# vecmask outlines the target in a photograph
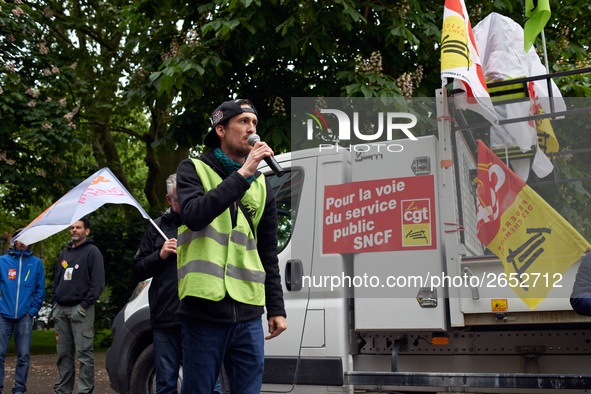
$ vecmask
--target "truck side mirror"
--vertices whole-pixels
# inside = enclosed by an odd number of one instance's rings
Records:
[[[297,259],[295,260],[288,260],[286,264],[285,283],[288,291],[298,291],[302,289],[303,266],[301,260]]]

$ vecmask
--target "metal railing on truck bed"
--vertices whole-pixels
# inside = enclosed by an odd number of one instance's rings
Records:
[[[499,119],[499,126],[508,125],[523,122],[537,122],[548,119],[555,123],[567,121],[573,117],[591,113],[591,98],[563,98],[568,101],[566,110],[560,111],[555,111],[555,97],[552,97],[551,81],[556,78],[586,74],[591,73],[591,67],[580,69],[502,81],[486,84],[489,89],[520,85],[525,86],[519,90],[525,92],[523,97],[512,97],[506,100],[494,100],[493,105],[509,105],[530,100],[527,84],[531,82],[543,80],[547,81],[549,97],[545,98],[551,110],[547,113]],[[452,121],[451,132],[454,168],[461,169],[458,157],[462,156],[458,149],[458,139],[465,139],[473,154],[477,154],[477,138],[483,139],[488,136],[491,123],[485,120],[479,115],[472,114],[470,120],[464,111],[454,108],[453,101],[454,95],[465,92],[459,88],[447,91],[449,106]],[[548,176],[543,179],[528,180],[528,185],[532,187],[591,181],[591,174],[588,167],[584,173],[569,173],[567,177],[560,177],[560,172],[555,170]],[[573,156],[588,157],[591,152],[591,143],[588,147],[566,148],[555,152],[551,151],[546,153],[555,169],[560,158],[572,158]],[[506,162],[514,158],[532,158],[537,147],[533,146],[531,151],[523,153],[516,147],[512,149],[492,149],[499,158]],[[465,194],[461,193],[460,171],[455,172],[458,196],[459,224],[465,226],[464,219]],[[578,131],[586,134],[591,132],[591,121]],[[476,169],[469,175],[473,180],[476,176]],[[464,234],[460,234],[463,244],[465,241]],[[589,143],[587,138],[584,142]]]

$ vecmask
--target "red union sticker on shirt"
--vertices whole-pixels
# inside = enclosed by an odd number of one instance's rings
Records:
[[[16,278],[17,273],[16,269],[9,269],[8,274],[9,279],[11,280],[15,280]]]
[[[348,184],[326,186],[323,204],[323,253],[351,253],[389,251],[413,249],[436,249],[434,199],[434,179],[433,175],[415,177],[396,178],[346,183]]]

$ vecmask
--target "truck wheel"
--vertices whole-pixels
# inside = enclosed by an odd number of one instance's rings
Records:
[[[34,320],[33,325],[33,329],[36,330],[42,330],[46,328],[46,326],[44,322],[38,320]]]
[[[155,374],[153,350],[153,344],[150,344],[140,355],[133,366],[130,384],[130,394],[155,394]]]

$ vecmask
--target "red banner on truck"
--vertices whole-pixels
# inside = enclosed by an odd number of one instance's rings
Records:
[[[324,192],[323,253],[352,253],[428,249],[436,249],[436,221],[434,195],[434,175],[427,176],[394,178],[349,183],[341,185],[326,186]]]

